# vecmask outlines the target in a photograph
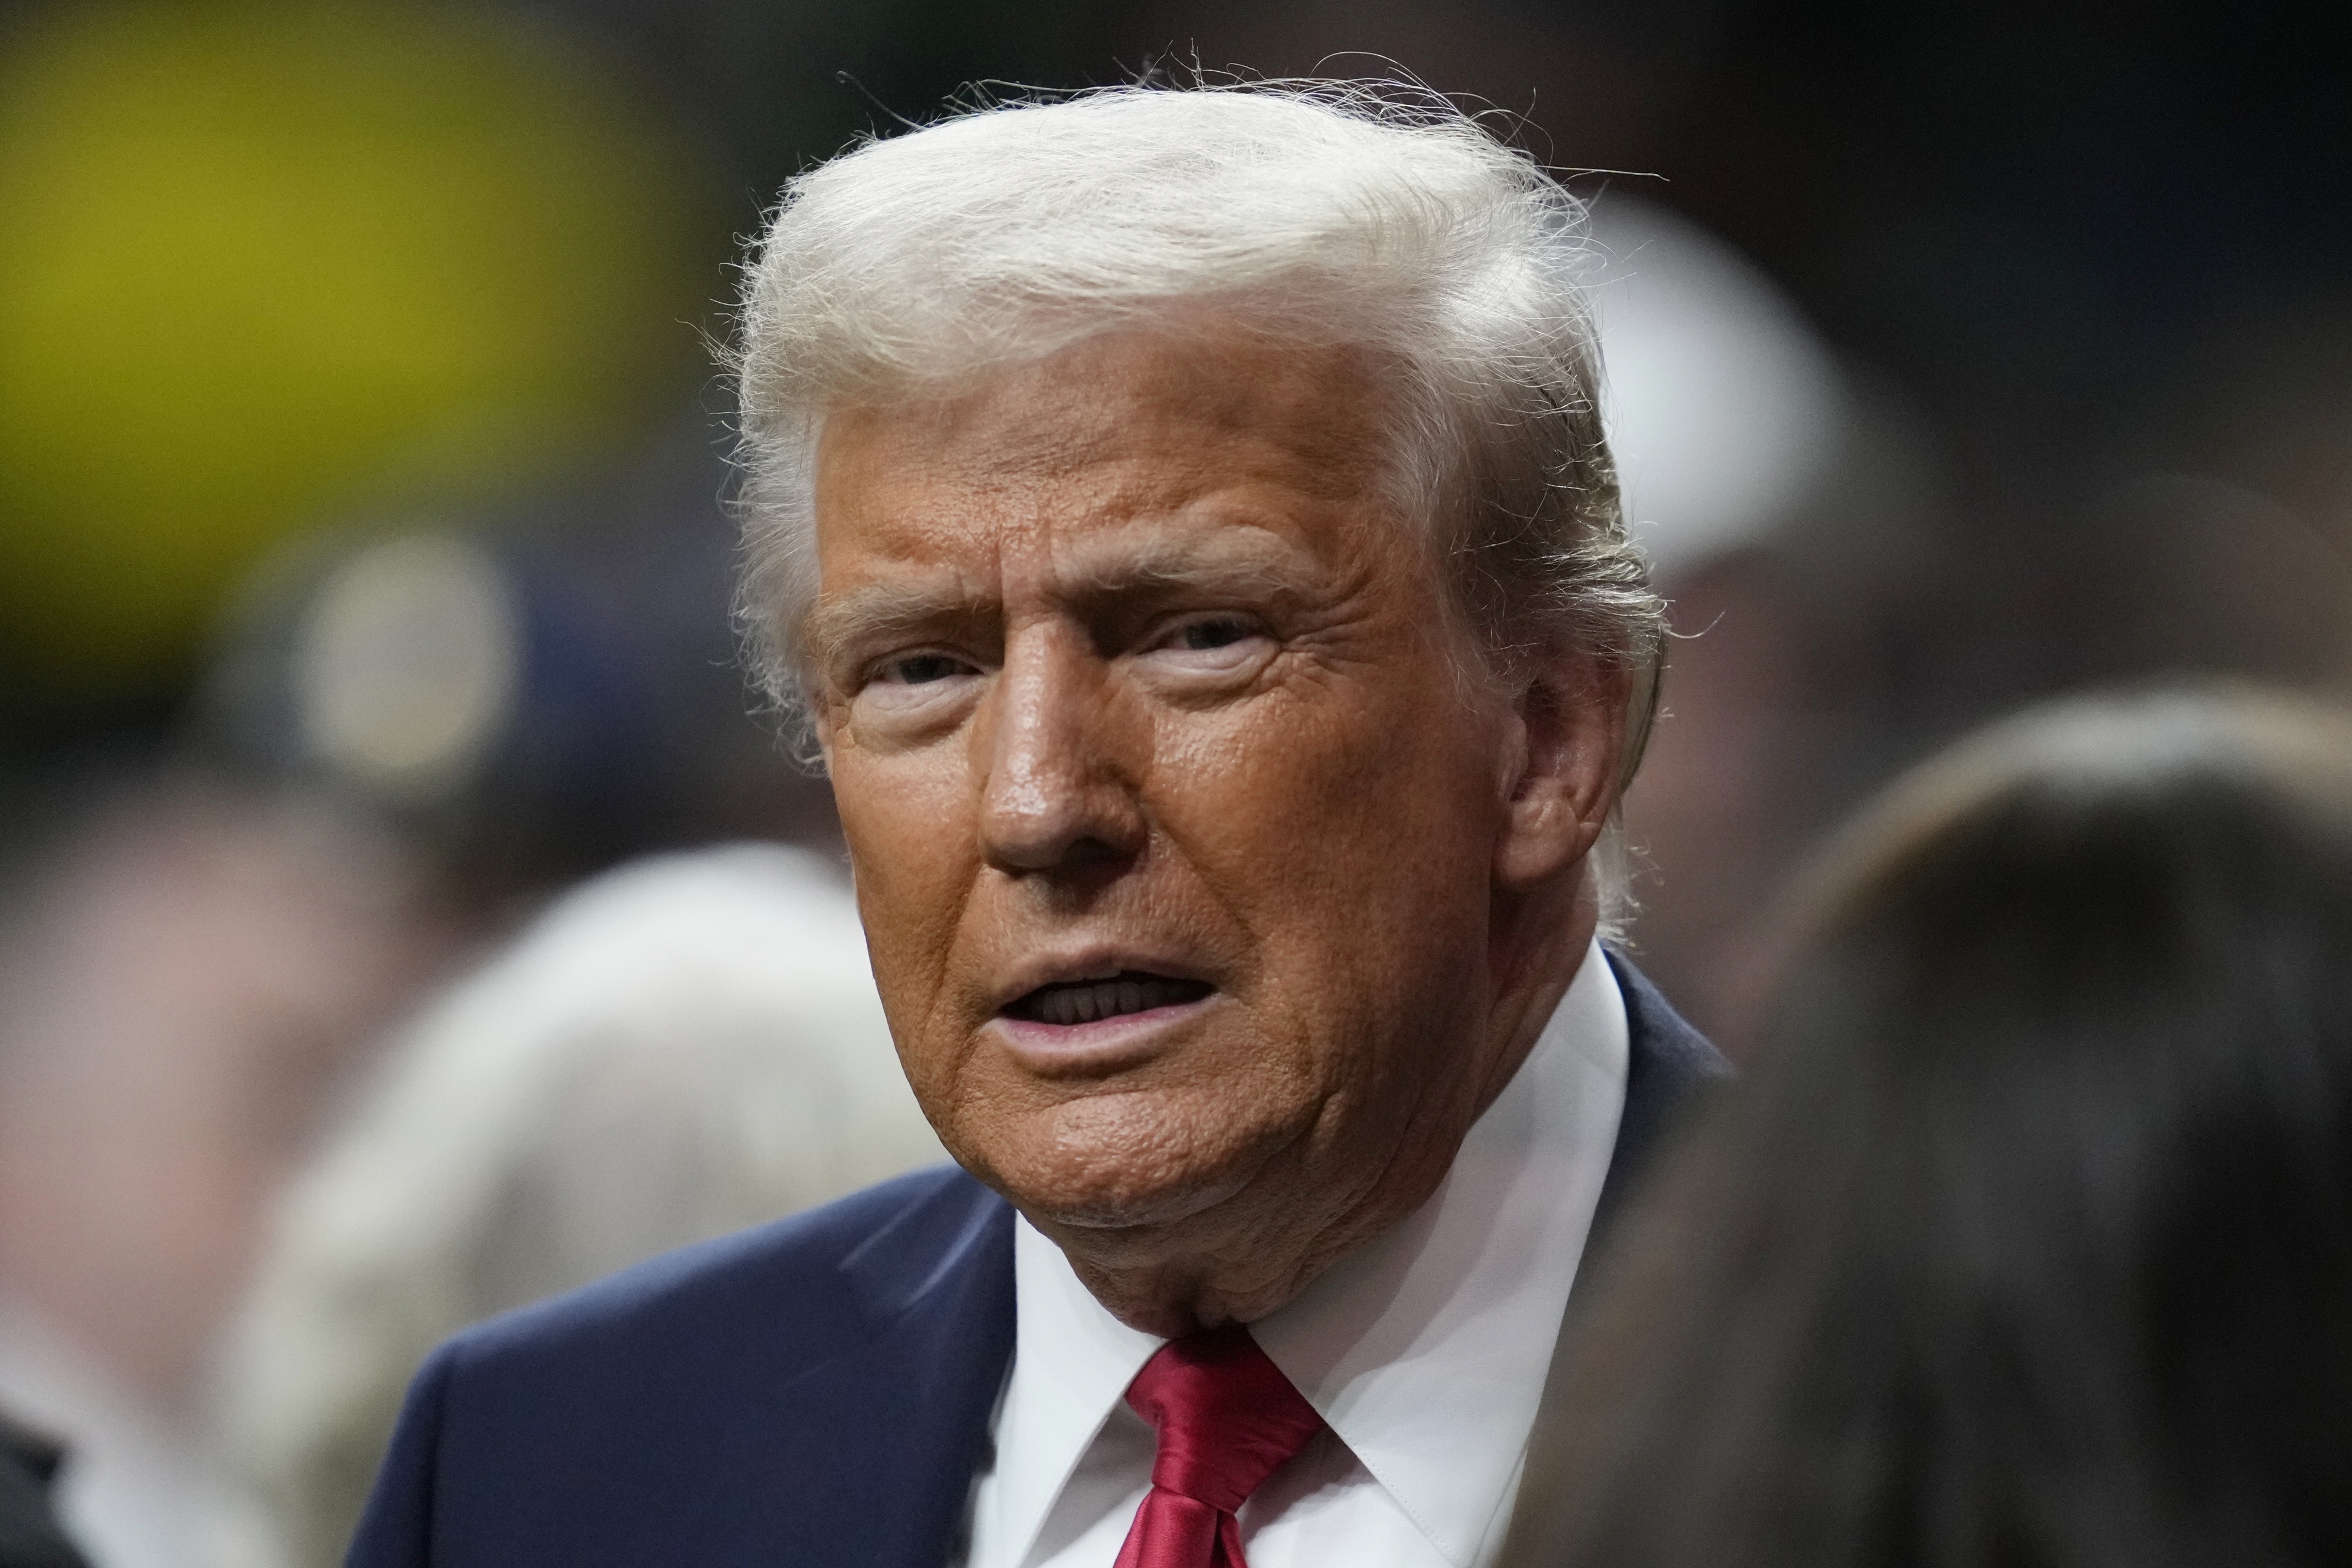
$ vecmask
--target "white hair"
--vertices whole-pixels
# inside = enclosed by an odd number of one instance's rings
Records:
[[[828,409],[937,392],[1124,327],[1182,332],[1213,322],[1306,343],[1362,347],[1395,369],[1394,478],[1404,515],[1423,519],[1489,674],[1508,682],[1540,656],[1568,648],[1616,660],[1631,674],[1624,780],[1637,762],[1654,705],[1664,610],[1625,528],[1600,415],[1598,345],[1583,289],[1582,205],[1536,162],[1444,100],[1368,84],[1263,82],[1182,89],[1129,87],[983,105],[908,134],[870,141],[793,180],[749,273],[738,340],[746,555],[739,604],[752,663],[771,700],[794,719],[805,714],[799,632],[815,596],[813,454]]]
[[[251,1494],[247,1552],[278,1568],[331,1568],[341,1562],[415,1367],[436,1343],[478,1319],[580,1284],[667,1249],[778,1217],[945,1156],[898,1067],[849,890],[815,856],[772,846],[739,846],[657,858],[603,876],[561,900],[510,947],[427,1009],[394,1045],[368,1094],[289,1196],[226,1357],[219,1406],[223,1443]]]

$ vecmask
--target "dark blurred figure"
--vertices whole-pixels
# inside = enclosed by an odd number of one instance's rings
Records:
[[[1921,768],[1844,839],[1806,898],[1750,1083],[1696,1135],[1636,1214],[1554,1381],[1559,1424],[1538,1435],[1508,1563],[1652,1568],[2290,1563],[2352,1561],[2352,716],[2295,698],[2223,690],[2064,702],[2032,711]]]
[[[0,1417],[0,1568],[86,1568],[85,1561],[58,1526],[49,1501],[48,1490],[63,1458],[61,1450],[48,1441]]]

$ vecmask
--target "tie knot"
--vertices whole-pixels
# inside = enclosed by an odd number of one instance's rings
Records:
[[[1171,1341],[1152,1356],[1127,1390],[1128,1404],[1158,1429],[1158,1441],[1152,1484],[1228,1513],[1234,1512],[1270,1474],[1294,1456],[1325,1422],[1240,1324]]]

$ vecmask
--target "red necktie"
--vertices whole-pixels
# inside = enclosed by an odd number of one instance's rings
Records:
[[[1235,1512],[1247,1498],[1325,1425],[1322,1418],[1239,1324],[1171,1342],[1155,1354],[1128,1388],[1127,1401],[1159,1431],[1151,1485],[1117,1559],[1116,1568],[1245,1568]]]

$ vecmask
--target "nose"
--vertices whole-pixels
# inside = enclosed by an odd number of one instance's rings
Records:
[[[1081,637],[1066,628],[1047,625],[1024,630],[1008,640],[1003,662],[983,709],[976,742],[982,751],[982,849],[990,865],[1013,875],[1116,866],[1131,859],[1141,850],[1147,829],[1131,785],[1133,770],[1122,765],[1118,722],[1103,662]]]

